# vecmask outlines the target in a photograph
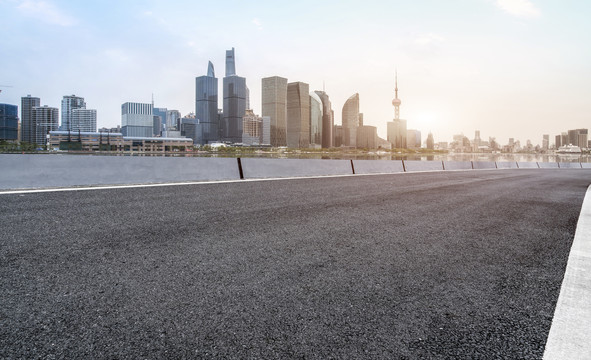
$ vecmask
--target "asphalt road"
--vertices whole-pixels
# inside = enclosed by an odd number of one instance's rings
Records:
[[[493,171],[448,172],[212,184],[148,188],[0,195],[0,358],[267,358],[408,358],[541,358],[545,345],[584,194],[591,181],[591,170],[505,170]]]

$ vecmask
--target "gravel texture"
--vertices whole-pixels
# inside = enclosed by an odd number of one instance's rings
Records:
[[[121,359],[206,358],[275,359],[298,358],[467,359],[500,358],[541,359],[584,195],[591,178],[588,170],[495,170],[491,171],[448,172],[271,181],[0,196],[0,358],[96,358]]]

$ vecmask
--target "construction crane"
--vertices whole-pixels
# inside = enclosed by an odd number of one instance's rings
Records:
[[[4,85],[0,85],[0,88],[11,88],[14,86]],[[0,94],[2,91],[2,89],[0,89]]]

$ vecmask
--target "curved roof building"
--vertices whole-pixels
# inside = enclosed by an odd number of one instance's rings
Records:
[[[345,146],[356,147],[356,131],[359,124],[359,94],[355,93],[346,101],[343,107],[342,114],[343,138],[343,145]]]

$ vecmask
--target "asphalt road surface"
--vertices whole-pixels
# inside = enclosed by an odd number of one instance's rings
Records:
[[[591,181],[591,170],[495,170],[487,171],[420,173],[104,190],[0,195],[0,358],[266,358],[384,358],[393,359],[444,358],[541,358],[543,353],[584,194]]]

